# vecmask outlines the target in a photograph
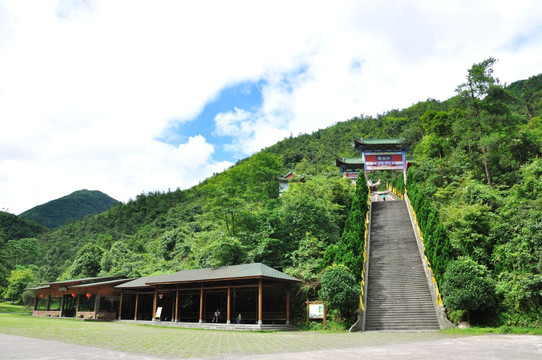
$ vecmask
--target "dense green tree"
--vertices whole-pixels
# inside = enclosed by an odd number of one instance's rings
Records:
[[[31,238],[43,233],[47,230],[44,227],[36,223],[26,219],[4,211],[0,211],[0,232],[4,235],[0,237],[4,242],[11,240],[17,240],[23,238]]]
[[[446,307],[452,310],[463,310],[467,312],[467,321],[470,321],[470,312],[476,310],[483,310],[495,308],[495,285],[490,273],[485,266],[479,264],[467,257],[462,257],[449,264],[443,277],[442,288],[443,299]]]
[[[322,300],[326,301],[331,308],[339,311],[340,316],[347,316],[353,313],[359,306],[359,297],[361,293],[359,284],[353,275],[347,267],[343,265],[332,265],[325,270],[321,277],[321,288],[319,292],[319,295]]]
[[[7,279],[9,272],[7,265],[8,257],[8,253],[4,250],[5,246],[3,242],[4,241],[0,241],[0,294],[2,293],[3,289],[7,284]]]
[[[5,247],[5,251],[9,254],[8,261],[10,268],[14,268],[19,265],[30,265],[38,263],[42,254],[41,244],[39,240],[35,238],[23,238],[16,240],[9,240]]]
[[[100,275],[106,276],[107,275],[123,275],[133,277],[141,276],[141,269],[144,262],[144,257],[140,254],[135,253],[129,249],[127,245],[124,242],[120,241],[114,244],[109,251],[104,252],[100,261]]]
[[[534,76],[530,77],[527,81],[524,82],[523,87],[522,97],[525,103],[526,112],[530,123],[533,119],[533,118],[541,115],[542,109],[542,74]]]
[[[35,282],[35,275],[36,267],[34,266],[26,267],[18,266],[13,270],[11,272],[7,279],[8,284],[2,294],[4,298],[18,303],[22,303],[22,295],[24,291],[27,287]]]
[[[481,150],[484,169],[488,185],[492,186],[491,174],[490,174],[487,144],[486,145],[487,128],[490,119],[483,113],[484,107],[484,101],[493,87],[498,86],[499,80],[493,77],[493,71],[492,67],[497,60],[493,58],[489,58],[479,63],[474,64],[468,71],[467,82],[458,86],[457,91],[460,96],[467,101],[468,106],[472,111],[472,115],[466,119],[466,125],[471,129],[476,129],[477,133],[476,135],[477,145]]]
[[[66,277],[72,279],[77,278],[97,277],[101,270],[101,261],[103,254],[103,249],[92,243],[88,243],[80,248],[76,255],[75,259]]]

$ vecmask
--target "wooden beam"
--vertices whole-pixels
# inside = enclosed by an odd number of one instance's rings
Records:
[[[203,284],[201,284],[200,291],[200,306],[199,319],[199,323],[203,323]]]
[[[78,294],[76,297],[76,314],[79,310],[80,297]]]
[[[290,290],[289,285],[286,289],[286,324],[290,324]]]
[[[225,323],[229,324],[231,323],[230,318],[231,320],[231,288],[228,284],[227,293],[227,322]]]
[[[99,307],[100,295],[98,294],[95,295],[94,313],[94,318],[96,318]]]
[[[176,309],[176,303],[177,305],[176,296],[175,299],[172,299],[172,304],[171,302],[172,307],[171,320],[173,322],[175,321]]]
[[[64,314],[64,308],[65,296],[63,295],[61,295],[61,299],[60,316],[62,317]]]
[[[123,296],[123,290],[121,290],[120,297],[119,310],[118,319],[121,320],[122,312]]]
[[[154,291],[153,305],[152,320],[154,321],[156,315],[157,307],[157,298],[158,294],[157,293],[158,291],[156,287]]]
[[[138,308],[139,293],[136,293],[136,297],[135,308],[134,320],[137,320]]]
[[[175,316],[175,322],[178,322],[179,320],[179,313],[178,309],[179,305],[179,291],[177,288],[176,292],[175,307],[175,312],[174,310]]]
[[[260,325],[263,323],[262,318],[263,297],[263,290],[262,283],[262,279],[259,279],[258,294],[258,325]]]

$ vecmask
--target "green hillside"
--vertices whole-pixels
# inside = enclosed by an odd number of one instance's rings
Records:
[[[22,238],[34,237],[46,231],[47,229],[41,225],[32,221],[15,215],[10,213],[0,211],[0,240],[18,240]]]
[[[119,202],[118,201],[99,191],[80,190],[74,192],[69,195],[63,197],[32,208],[20,214],[19,216],[33,221],[50,229],[55,229],[64,225],[69,221],[73,221],[80,220],[88,216],[98,214],[107,210]]]
[[[355,197],[355,190],[333,164],[335,156],[356,156],[352,146],[353,138],[405,138],[409,144],[408,157],[413,165],[409,170],[407,188],[426,241],[426,254],[433,267],[446,306],[452,319],[462,319],[469,310],[471,321],[479,323],[542,326],[542,151],[542,75],[534,76],[505,87],[492,74],[493,58],[468,68],[466,82],[458,78],[457,96],[442,102],[430,99],[401,110],[393,110],[375,117],[356,117],[315,132],[286,139],[246,159],[190,189],[164,193],[148,193],[96,215],[17,242],[20,253],[16,262],[4,252],[0,259],[6,271],[31,268],[35,281],[118,274],[133,276],[161,274],[184,269],[254,262],[261,262],[301,279],[303,284],[296,293],[296,299],[315,299],[320,288],[320,274],[334,259],[352,259],[356,257],[327,255],[347,251],[358,239],[343,234]],[[457,297],[452,279],[465,268],[476,273],[484,287],[484,297],[473,303]],[[280,197],[274,176],[288,172],[293,166],[298,174],[307,174],[307,183],[295,183]],[[400,174],[381,172],[373,175],[404,189]],[[475,296],[478,291],[462,291]]]

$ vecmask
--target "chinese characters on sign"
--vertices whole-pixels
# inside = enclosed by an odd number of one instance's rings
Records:
[[[365,166],[365,171],[386,170],[405,170],[405,156],[404,151],[393,151],[383,152],[373,151],[371,152],[364,152]]]

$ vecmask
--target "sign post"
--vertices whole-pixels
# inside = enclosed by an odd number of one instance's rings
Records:
[[[326,324],[327,312],[327,307],[326,307],[324,302],[322,301],[306,301],[307,307],[307,324],[310,320],[315,319],[323,319],[323,325],[325,328]]]

